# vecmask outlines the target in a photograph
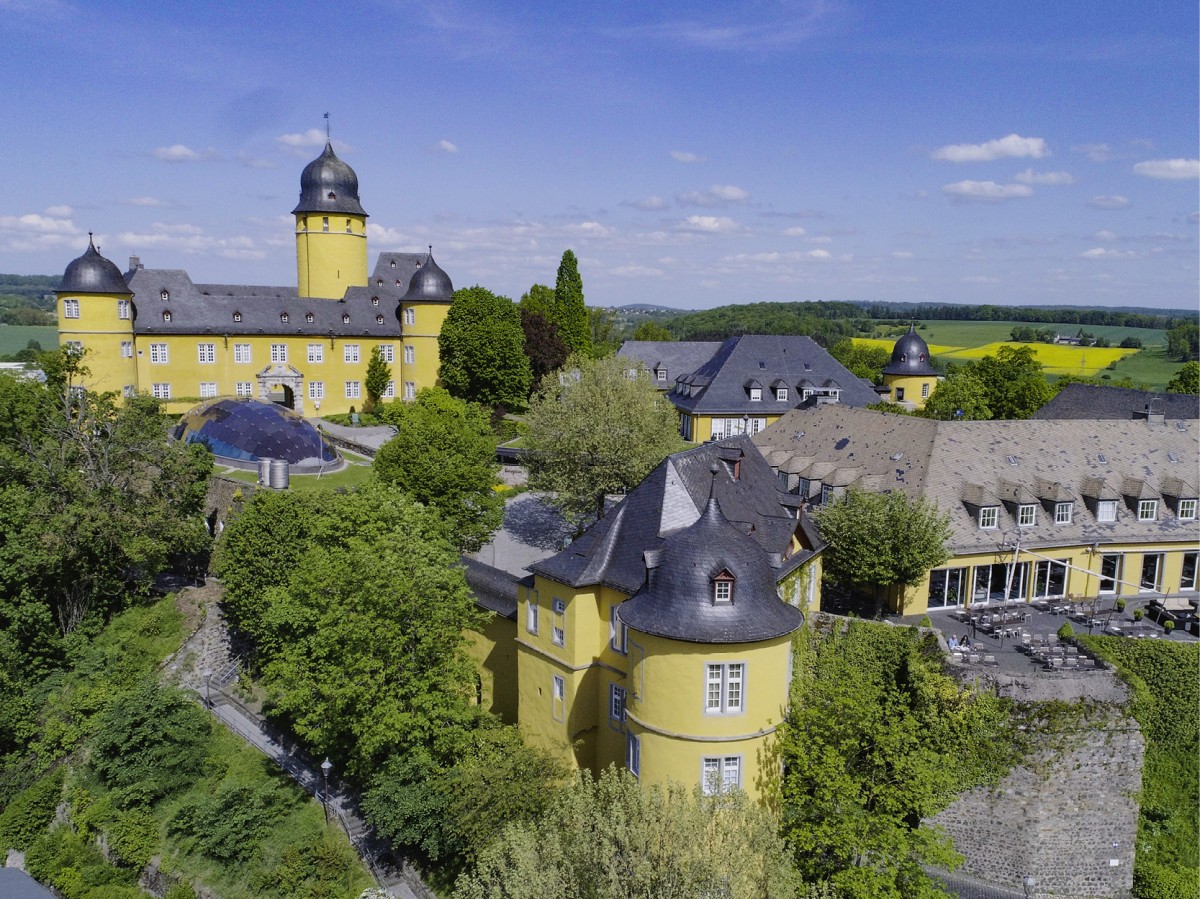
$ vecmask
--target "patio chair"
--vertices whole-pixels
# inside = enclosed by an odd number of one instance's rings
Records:
[[[1068,656],[1065,660],[1065,668],[1077,668],[1079,664],[1079,660],[1078,657],[1072,656]]]

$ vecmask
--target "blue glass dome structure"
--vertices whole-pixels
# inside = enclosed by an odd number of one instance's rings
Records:
[[[253,466],[261,458],[286,460],[294,470],[321,469],[342,462],[338,453],[313,426],[296,413],[279,405],[246,398],[225,398],[198,405],[185,414],[172,432],[175,439],[188,443],[203,443],[221,460],[243,467]]]

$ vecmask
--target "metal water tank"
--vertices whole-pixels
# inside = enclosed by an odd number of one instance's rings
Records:
[[[286,460],[271,460],[270,464],[269,479],[269,486],[273,489],[287,489],[289,485],[289,462]]]
[[[258,471],[258,486],[265,487],[269,486],[270,476],[270,468],[273,460],[267,457],[259,457],[257,461]]]

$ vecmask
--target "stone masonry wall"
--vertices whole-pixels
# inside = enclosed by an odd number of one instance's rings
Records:
[[[1091,717],[1074,732],[1050,736],[1024,766],[1015,769],[994,789],[976,789],[963,794],[956,802],[932,820],[950,835],[958,851],[965,856],[962,872],[1019,890],[1027,874],[1037,878],[1032,896],[1079,899],[1128,897],[1131,890],[1144,743],[1136,722],[1113,709],[1105,723]]]

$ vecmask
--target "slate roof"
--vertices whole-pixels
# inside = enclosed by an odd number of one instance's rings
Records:
[[[81,256],[73,260],[68,264],[57,292],[61,294],[74,293],[113,293],[123,295],[128,293],[128,288],[117,266],[98,252],[89,233],[89,246]]]
[[[720,341],[630,341],[625,342],[618,351],[617,356],[639,362],[652,374],[659,369],[666,369],[667,384],[672,386],[678,376],[693,372],[710,359],[722,345]]]
[[[798,523],[769,466],[747,437],[742,436],[708,444],[666,458],[617,506],[563,551],[529,566],[536,573],[572,587],[604,584],[631,595],[646,585],[645,551],[659,549],[667,538],[697,523],[712,491],[719,503],[722,515],[738,533],[748,535],[757,546],[763,565],[772,566],[778,579],[813,555],[804,549],[785,559]],[[715,462],[719,466],[715,480],[710,468]]]
[[[676,379],[677,387],[667,395],[678,409],[693,414],[778,415],[795,408],[802,403],[802,381],[808,381],[813,388],[838,386],[841,390],[839,402],[851,406],[863,406],[878,402],[879,398],[871,385],[855,376],[808,336],[746,335],[727,339],[712,357],[694,371]],[[764,389],[761,401],[750,401],[747,382],[756,381],[765,388],[779,379],[791,386],[787,400],[778,401],[773,390]]]
[[[367,216],[360,203],[358,178],[353,169],[334,154],[331,142],[327,140],[322,154],[306,165],[301,174],[299,201],[292,213],[316,212],[346,213]]]
[[[647,553],[647,574],[644,586],[618,607],[618,617],[628,626],[643,633],[687,642],[710,643],[743,643],[774,639],[790,633],[801,625],[803,617],[798,609],[778,599],[775,570],[781,558],[765,556],[754,538],[729,522],[722,513],[716,496],[709,499],[698,521],[666,537],[659,548]],[[731,602],[714,602],[714,579],[719,575],[731,576]]]
[[[1144,418],[1148,407],[1155,413],[1161,413],[1169,420],[1200,418],[1200,399],[1196,395],[1151,392],[1117,387],[1076,383],[1070,383],[1034,414],[1033,418],[1041,420],[1084,419],[1114,420]]]
[[[515,620],[517,609],[517,590],[519,579],[515,575],[466,556],[462,556],[462,561],[468,586],[480,606],[508,619]]]
[[[929,362],[929,351],[927,343],[916,332],[915,325],[910,325],[910,330],[895,343],[889,363],[883,370],[883,374],[918,376],[935,376],[936,371]]]
[[[1136,496],[1155,496],[1194,482],[1199,461],[1200,422],[1045,420],[1011,421],[940,421],[830,405],[791,413],[752,438],[775,468],[785,470],[791,458],[807,462],[811,471],[821,462],[830,470],[859,469],[859,477],[851,485],[874,491],[901,489],[912,498],[923,498],[950,515],[954,553],[997,551],[1021,534],[1022,546],[1031,549],[1099,543],[1199,540],[1200,522],[1178,520],[1174,502],[1160,502],[1156,521],[1137,521]],[[976,517],[979,503],[1001,501],[997,529],[981,530]],[[1096,521],[1096,498],[1124,499],[1115,522]],[[1015,502],[1040,503],[1035,526],[1017,528]],[[1055,524],[1054,502],[1073,501],[1072,522]]]

